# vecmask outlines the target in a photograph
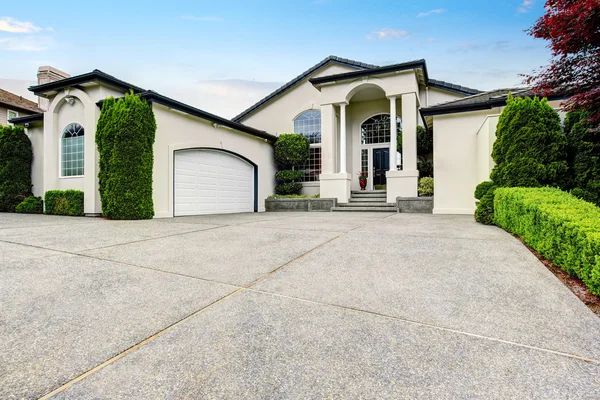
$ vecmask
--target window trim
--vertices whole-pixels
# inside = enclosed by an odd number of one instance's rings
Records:
[[[12,117],[14,118],[18,118],[19,116],[19,112],[14,110],[10,109],[7,108],[6,121],[8,126],[14,126],[14,124],[9,122],[10,119],[12,119],[9,115],[11,112],[16,114],[16,117]]]
[[[61,131],[58,142],[59,155],[58,160],[58,167],[59,171],[58,178],[61,179],[70,179],[83,178],[85,175],[85,128],[81,123],[77,122],[71,122],[67,124]],[[84,130],[84,149],[83,153],[84,155],[83,160],[84,164],[83,168],[84,174],[80,175],[74,175],[64,176],[62,166],[62,158],[63,154],[62,151],[62,142],[66,129],[73,124],[77,124],[81,126]]]
[[[310,111],[317,112],[319,113],[319,119],[321,119],[321,112],[320,108],[310,108],[302,111],[295,116],[292,121],[293,132],[302,136],[307,137],[301,133],[296,132],[296,120],[302,116],[306,113]],[[309,147],[312,149],[318,148],[321,149],[322,147],[322,135],[321,129],[319,126],[319,142],[315,143],[310,143]],[[319,175],[322,174],[322,168],[320,172],[317,176],[317,180],[305,180],[305,175],[300,182],[304,185],[309,184],[319,184],[320,180]],[[322,167],[322,151],[321,154],[321,169]],[[310,164],[310,157],[308,163],[306,164]]]

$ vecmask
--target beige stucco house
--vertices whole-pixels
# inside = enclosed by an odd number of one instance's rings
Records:
[[[29,89],[49,103],[47,112],[11,119],[12,123],[26,126],[34,151],[32,174],[34,194],[41,196],[50,189],[77,189],[85,192],[85,214],[93,215],[102,213],[98,191],[98,157],[94,137],[102,101],[109,96],[120,97],[131,90],[151,103],[157,123],[154,157],[153,193],[156,217],[232,212],[264,212],[264,200],[274,192],[276,166],[274,162],[272,145],[279,134],[293,132],[307,136],[312,144],[309,164],[301,167],[305,172],[303,192],[334,198],[340,203],[348,203],[352,190],[359,189],[358,176],[362,171],[368,174],[368,189],[385,189],[387,203],[395,203],[397,197],[416,197],[418,178],[416,146],[416,126],[434,126],[434,213],[472,213],[474,208],[473,192],[475,185],[489,176],[494,129],[502,104],[493,102],[500,93],[485,92],[429,78],[425,59],[381,67],[331,56],[312,67],[231,120],[219,117],[149,90],[130,84],[98,70],[85,74],[37,85]],[[402,130],[402,151],[397,152],[396,132]]]

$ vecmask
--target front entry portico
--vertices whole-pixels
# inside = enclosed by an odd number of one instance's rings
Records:
[[[416,137],[418,107],[419,103],[418,90],[419,74],[413,69],[379,77],[364,76],[359,79],[347,79],[342,75],[315,79],[313,84],[322,91],[321,115],[322,153],[322,174],[320,178],[320,197],[334,197],[341,203],[348,203],[351,190],[359,190],[358,176],[365,171],[368,177],[368,189],[387,189],[387,203],[395,203],[397,197],[416,197],[418,179]],[[397,152],[397,136],[400,129],[402,133],[402,150]]]

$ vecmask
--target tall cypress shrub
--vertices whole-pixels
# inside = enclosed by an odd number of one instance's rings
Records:
[[[496,164],[490,175],[492,182],[486,184],[486,190],[478,203],[475,214],[476,220],[485,224],[493,224],[494,206],[494,191],[496,187],[530,187],[555,186],[564,188],[569,185],[567,155],[567,145],[566,138],[562,131],[558,113],[548,104],[547,99],[531,98],[514,98],[509,94],[506,105],[499,119],[496,132],[496,140],[493,146],[492,157]],[[475,191],[481,193],[482,187]]]
[[[561,128],[559,114],[548,104],[547,99],[531,98],[514,98],[509,94],[507,105],[500,116],[496,132],[496,140],[493,146],[492,157],[496,164],[492,171],[490,176],[495,185],[499,187],[522,187],[563,186],[567,178],[567,166],[566,139]]]
[[[112,123],[113,117],[113,109],[116,103],[114,97],[108,97],[103,103],[101,113],[97,125],[95,140],[99,154],[99,171],[98,175],[99,183],[99,191],[101,200],[102,210],[107,209],[105,190],[107,180],[109,173],[109,163],[114,145],[113,140],[115,136],[114,131],[111,131],[116,125]]]
[[[33,155],[31,142],[25,133],[23,127],[0,126],[0,211],[9,212],[15,212],[15,207],[32,194],[31,190],[32,186],[31,179],[31,167]]]
[[[600,132],[591,130],[587,121],[588,115],[584,112],[570,112],[565,119],[565,132],[569,146],[569,175],[571,179],[570,184],[571,193],[580,198],[600,206]]]
[[[152,192],[153,150],[156,128],[155,118],[151,107],[148,103],[132,93],[115,101],[109,100],[108,105],[104,108],[97,128],[98,132],[96,137],[100,158],[100,170],[99,175],[103,213],[109,219],[135,220],[152,218],[154,214]]]

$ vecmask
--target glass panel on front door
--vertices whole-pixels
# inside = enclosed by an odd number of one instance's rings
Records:
[[[373,151],[373,189],[377,190],[380,189],[385,189],[387,182],[386,177],[386,173],[389,169],[389,148],[374,148]]]

